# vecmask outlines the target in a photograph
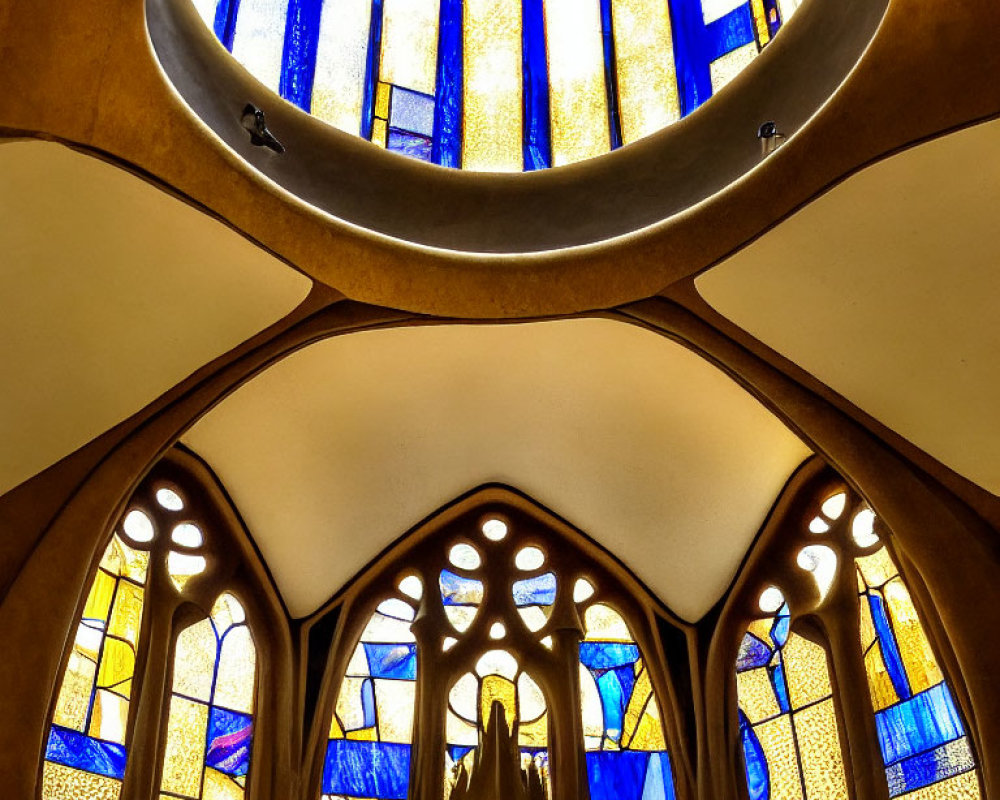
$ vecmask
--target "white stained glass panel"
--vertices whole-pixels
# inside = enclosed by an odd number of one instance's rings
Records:
[[[278,92],[280,80],[288,0],[241,0],[234,33],[232,55],[258,80],[273,91]]]
[[[523,167],[522,142],[522,13],[520,0],[465,0],[463,34],[463,168],[480,171],[521,171]]]
[[[431,95],[435,94],[439,11],[440,5],[439,0],[383,0],[382,58],[379,77],[381,81]]]
[[[702,5],[703,19],[706,25],[724,16],[739,7],[746,4],[746,0],[702,0]]]
[[[371,0],[338,0],[324,3],[321,17],[311,107],[312,114],[343,131],[357,135],[360,130],[371,16]]]
[[[609,152],[610,140],[604,69],[603,41],[598,0],[546,0],[544,7],[548,53],[552,155],[553,166],[563,165]]]
[[[192,0],[197,11],[205,23],[210,29],[214,29],[214,21],[219,0]]]

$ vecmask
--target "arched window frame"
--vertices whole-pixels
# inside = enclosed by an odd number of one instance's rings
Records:
[[[885,547],[909,593],[937,664],[949,688],[971,746],[980,796],[983,791],[975,721],[964,683],[948,643],[947,629],[919,576],[899,548],[891,531],[876,514],[874,528],[878,541],[863,547],[852,537],[851,526],[857,512],[871,508],[864,498],[818,459],[812,459],[791,478],[750,551],[723,606],[712,640],[709,686],[725,683],[715,703],[709,688],[710,717],[722,720],[727,752],[733,753],[728,776],[717,785],[741,800],[749,796],[739,736],[738,704],[734,666],[743,634],[752,620],[764,616],[758,605],[764,590],[778,586],[790,608],[792,631],[801,624],[825,642],[837,711],[849,796],[888,799],[889,792],[875,720],[875,712],[860,644],[859,591],[855,558],[871,555]],[[799,557],[804,548],[824,547],[837,558],[836,568],[827,590],[809,569],[816,561]],[[843,495],[843,510],[832,514],[823,505],[837,495]]]
[[[277,748],[271,745],[276,727],[290,722],[290,697],[274,687],[281,681],[289,682],[292,672],[292,642],[288,631],[287,614],[232,502],[211,470],[195,454],[178,445],[165,454],[135,488],[95,554],[73,618],[47,716],[50,726],[83,611],[99,566],[112,539],[121,534],[126,517],[132,510],[140,510],[154,523],[155,539],[146,545],[150,552],[124,748],[128,752],[119,800],[153,800],[161,796],[161,783],[176,639],[185,628],[211,617],[214,604],[223,593],[234,596],[243,608],[256,651],[256,678],[253,719],[254,739],[265,738],[269,746],[253,749],[244,798],[268,797],[281,778],[276,773]],[[204,568],[177,586],[167,565],[172,553],[205,558]],[[172,529],[181,523],[193,523],[202,533],[202,543],[192,547],[171,540]],[[171,489],[183,499],[183,509],[169,510],[156,501],[159,489]],[[43,745],[36,797],[47,798],[43,777],[46,761]],[[71,792],[58,796],[71,798],[88,796]]]
[[[692,774],[681,719],[657,624],[682,626],[628,570],[595,542],[525,497],[507,488],[491,486],[475,491],[433,515],[406,534],[365,567],[357,577],[312,618],[303,631],[303,639],[314,639],[312,633],[325,625],[336,627],[326,649],[315,648],[307,657],[307,672],[321,659],[324,664],[322,682],[311,721],[307,761],[309,768],[304,778],[307,797],[320,798],[330,722],[347,664],[370,616],[387,597],[400,595],[392,590],[408,575],[419,575],[424,585],[424,595],[438,591],[438,573],[447,563],[440,555],[454,542],[474,540],[484,521],[493,517],[504,520],[525,545],[537,545],[549,552],[548,564],[556,563],[562,580],[568,580],[569,590],[558,595],[570,598],[566,606],[554,608],[549,623],[538,635],[553,632],[568,620],[582,629],[580,614],[572,600],[572,584],[576,577],[585,577],[597,590],[590,603],[606,602],[624,617],[647,665],[661,715],[664,736],[672,764],[676,796],[681,800],[692,798]],[[554,775],[553,798],[576,798],[586,795],[586,767],[579,714],[580,704],[578,677],[570,672],[572,689],[572,713],[554,712],[557,701],[546,698],[553,720],[549,744]],[[441,797],[444,778],[444,750],[426,746],[414,749],[408,798]],[[568,670],[579,671],[579,633],[570,633],[572,644],[565,651]],[[456,643],[468,652],[467,666],[471,669],[485,640]],[[426,738],[420,710],[416,712],[414,741]],[[504,648],[521,657],[509,637],[503,642],[489,642],[489,649]],[[419,686],[416,699],[436,708],[437,700],[422,699]],[[538,665],[526,660],[525,666],[534,678]],[[564,770],[574,777],[570,781],[560,777]],[[494,581],[498,587],[505,578],[498,575]],[[559,734],[559,724],[571,732]],[[418,665],[421,650],[418,637]],[[561,646],[554,642],[553,653]]]

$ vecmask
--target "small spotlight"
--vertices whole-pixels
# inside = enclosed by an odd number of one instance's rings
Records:
[[[279,154],[284,152],[285,148],[267,128],[264,112],[249,102],[244,108],[241,119],[242,126],[250,135],[251,143],[256,146],[265,146]]]
[[[774,152],[784,142],[785,136],[777,130],[775,121],[767,121],[760,125],[757,135],[761,143],[761,155],[766,156]]]

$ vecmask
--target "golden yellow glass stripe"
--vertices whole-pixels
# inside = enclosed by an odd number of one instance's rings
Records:
[[[173,695],[170,704],[166,742],[164,750],[161,790],[197,798],[201,784],[208,715],[207,706]]]
[[[790,701],[793,709],[798,708],[830,695],[832,691],[826,653],[823,647],[795,634],[791,634],[782,652]]]
[[[882,547],[873,555],[856,558],[856,563],[860,571],[869,587],[879,587],[897,574],[898,570],[889,555],[887,548]]]
[[[765,8],[762,0],[751,0],[750,4],[756,32],[761,48],[769,42],[770,37]]]
[[[750,722],[754,723],[777,715],[780,710],[765,666],[737,674],[737,691],[739,705]]]
[[[652,133],[679,119],[680,110],[674,65],[669,9],[666,0],[613,0],[612,6],[621,125],[623,142],[627,144]]]
[[[438,32],[439,0],[384,0],[383,12],[382,51],[379,77],[381,81],[432,95],[435,91]]]
[[[211,768],[206,767],[201,800],[242,800],[244,793],[244,789],[231,778]]]
[[[320,24],[311,107],[313,115],[346,132],[359,135],[360,129],[371,15],[371,0],[339,0],[335,3],[324,3]]]
[[[375,119],[373,122],[372,142],[381,147],[386,147],[387,137],[387,121],[380,119]]]
[[[943,677],[935,656],[921,624],[909,593],[901,578],[897,577],[886,584],[883,590],[902,658],[906,669],[912,692],[917,693],[941,682]]]
[[[604,72],[603,41],[598,0],[545,0],[544,9],[548,55],[552,156],[553,166],[564,165],[606,153],[610,148],[607,101]]]
[[[43,762],[41,800],[118,800],[121,788],[121,782],[113,778],[90,773],[50,762]]]
[[[463,35],[463,98],[464,110],[462,167],[477,171],[521,171],[523,167],[522,142],[523,111],[522,106],[522,21],[520,0],[465,0]]]
[[[874,710],[880,711],[897,702],[899,698],[888,674],[880,648],[877,645],[868,650],[865,656],[865,664]]]
[[[845,800],[849,797],[836,716],[832,698],[794,713],[795,730],[798,743],[807,800]]]
[[[753,728],[761,745],[768,767],[771,792],[770,797],[785,800],[797,800],[802,797],[800,782],[800,777],[790,719],[787,714]]]

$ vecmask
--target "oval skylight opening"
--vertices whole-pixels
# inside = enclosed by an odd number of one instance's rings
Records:
[[[494,622],[491,626],[489,633],[490,639],[497,640],[503,639],[506,635],[506,629],[502,622]]]
[[[588,580],[581,578],[574,583],[573,596],[574,602],[580,603],[585,601],[592,597],[595,591],[593,586]]]
[[[865,508],[859,510],[852,521],[852,537],[857,545],[863,548],[867,548],[871,547],[880,541],[879,536],[875,533],[874,528],[875,514],[871,509]]]
[[[423,584],[417,576],[411,575],[402,579],[398,586],[399,590],[405,595],[415,600],[421,599],[423,591]]]
[[[478,568],[481,564],[481,558],[478,552],[470,545],[466,543],[460,543],[453,546],[449,552],[449,561],[455,566],[461,569],[468,570],[473,570]]]
[[[497,518],[491,518],[484,522],[481,529],[485,537],[492,541],[500,541],[505,538],[508,532],[508,527],[505,522]]]
[[[147,543],[152,541],[155,535],[155,530],[152,522],[148,516],[142,511],[138,509],[133,509],[126,516],[123,523],[123,528],[124,532],[131,540],[141,543]]]
[[[824,501],[821,507],[822,513],[832,520],[835,520],[839,518],[845,509],[847,498],[846,492],[841,491],[831,496]]]
[[[817,534],[821,534],[829,531],[829,524],[820,517],[817,516],[812,519],[808,525],[810,532]]]
[[[784,603],[784,598],[782,592],[776,586],[769,586],[761,594],[759,598],[758,605],[761,611],[765,613],[772,614],[778,611]]]
[[[522,548],[515,556],[515,564],[519,569],[527,571],[538,569],[545,563],[545,555],[543,551],[536,547],[529,547]]]
[[[197,547],[201,546],[203,542],[203,538],[201,530],[195,525],[191,523],[181,523],[173,528],[171,535],[171,539],[174,543],[184,547]]]
[[[169,488],[164,487],[156,490],[156,501],[165,509],[171,511],[178,511],[183,510],[184,506],[183,500],[178,493]]]
[[[498,674],[513,681],[519,669],[517,660],[511,654],[504,650],[493,650],[487,652],[477,661],[476,672],[481,678],[491,674]]]

